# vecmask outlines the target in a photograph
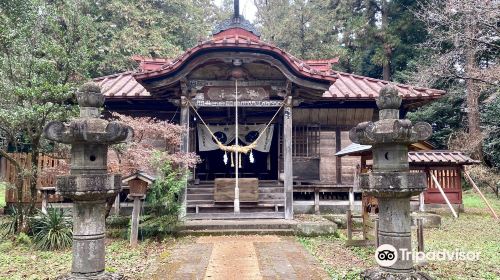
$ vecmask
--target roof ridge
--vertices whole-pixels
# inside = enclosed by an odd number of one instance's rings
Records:
[[[128,71],[116,73],[114,74],[107,75],[94,78],[91,79],[94,81],[100,81],[105,79],[106,78],[112,78],[117,77],[123,75],[129,74],[133,74],[137,71],[132,70],[128,70]]]

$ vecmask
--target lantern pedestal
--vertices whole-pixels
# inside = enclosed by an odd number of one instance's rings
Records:
[[[415,142],[428,139],[433,131],[428,123],[417,123],[413,125],[411,121],[404,119],[399,119],[399,110],[402,100],[395,88],[388,86],[382,88],[376,102],[379,109],[379,120],[375,122],[365,122],[359,124],[351,130],[349,134],[350,140],[354,143],[373,146],[373,172],[360,175],[360,187],[364,192],[377,197],[379,204],[379,212],[377,238],[379,246],[374,254],[379,267],[365,271],[362,275],[363,279],[432,279],[425,274],[415,271],[413,264],[411,244],[411,234],[410,197],[424,191],[426,187],[426,178],[424,173],[411,173],[409,169],[408,156],[408,145]]]
[[[80,117],[73,120],[68,124],[59,122],[49,122],[44,129],[44,135],[47,139],[57,142],[71,145],[71,168],[70,175],[57,177],[56,192],[65,197],[73,200],[73,238],[72,265],[71,274],[59,277],[58,279],[73,279],[77,280],[92,279],[101,280],[123,279],[122,275],[105,273],[105,203],[108,198],[116,195],[121,189],[121,176],[107,173],[107,156],[108,146],[117,143],[123,142],[130,137],[133,131],[130,127],[118,122],[109,122],[100,118],[100,109],[104,103],[104,98],[98,85],[92,82],[83,85],[77,92],[77,98],[80,109]]]

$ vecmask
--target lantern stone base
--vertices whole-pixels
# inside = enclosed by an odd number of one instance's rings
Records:
[[[127,279],[126,277],[120,274],[114,273],[99,273],[101,274],[93,275],[82,275],[68,274],[57,277],[56,280],[123,280]]]
[[[384,271],[379,268],[369,269],[361,273],[361,278],[368,280],[432,280],[432,278],[428,275],[426,273],[415,271],[408,273],[399,273]]]

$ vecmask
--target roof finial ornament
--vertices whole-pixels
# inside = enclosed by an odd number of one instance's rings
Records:
[[[239,10],[239,0],[234,0],[234,18],[238,18],[240,17]]]
[[[233,5],[234,11],[232,16],[228,19],[216,25],[211,35],[216,35],[222,32],[230,29],[237,28],[243,29],[249,32],[258,37],[260,37],[260,33],[253,24],[246,19],[240,13],[240,5],[239,0],[234,0]]]

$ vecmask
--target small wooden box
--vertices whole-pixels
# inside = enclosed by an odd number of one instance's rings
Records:
[[[234,178],[217,178],[214,182],[214,202],[234,202],[234,191],[236,179]],[[240,202],[258,202],[258,186],[259,182],[258,178],[239,178],[239,194]]]

